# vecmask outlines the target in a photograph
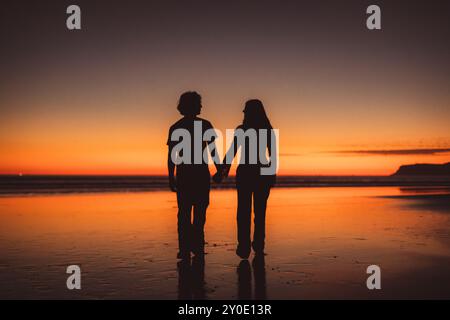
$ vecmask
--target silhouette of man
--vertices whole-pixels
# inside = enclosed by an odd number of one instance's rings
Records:
[[[219,156],[215,150],[215,134],[209,134],[207,139],[203,139],[205,131],[213,129],[212,124],[208,121],[198,117],[202,109],[201,96],[196,92],[185,92],[179,97],[178,110],[184,117],[170,127],[168,141],[168,169],[170,189],[177,193],[178,213],[178,229],[179,251],[177,256],[180,260],[190,258],[190,252],[199,255],[204,255],[204,227],[206,219],[206,211],[209,204],[210,180],[210,174],[207,161],[203,156],[209,145],[209,152],[214,160],[217,170],[219,166]],[[184,133],[191,137],[187,148],[179,150],[175,148],[180,141],[187,138],[178,133]],[[198,156],[198,146],[201,146],[201,160]],[[193,210],[193,220],[191,223],[191,214]],[[194,156],[197,151],[197,157]]]

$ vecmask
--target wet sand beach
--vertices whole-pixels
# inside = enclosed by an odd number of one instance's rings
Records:
[[[175,194],[166,191],[35,195],[5,195],[0,198],[0,299],[24,298],[29,299],[114,299],[118,298],[163,299],[191,298],[208,299],[266,298],[271,299],[311,299],[450,298],[450,194],[448,188],[368,187],[327,187],[323,188],[276,188],[272,191],[267,212],[267,226],[266,257],[242,262],[234,253],[236,242],[236,190],[212,190],[206,225],[207,254],[204,259],[193,259],[192,263],[179,263],[177,259],[176,203]],[[82,273],[82,289],[70,291],[66,289],[66,267],[73,264],[80,265]],[[382,274],[382,290],[368,290],[366,286],[366,267],[373,264],[380,266]]]

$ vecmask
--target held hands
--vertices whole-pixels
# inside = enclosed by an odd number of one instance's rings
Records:
[[[212,178],[215,183],[221,183],[223,179],[223,175],[222,175],[221,171],[218,170],[213,176],[213,178]]]
[[[213,177],[213,181],[216,183],[221,183],[223,180],[223,178],[228,176],[228,173],[229,167],[223,165],[219,167],[216,173]]]
[[[224,177],[228,176],[228,168],[222,166],[220,167],[219,167],[217,171],[213,176],[212,178],[215,183],[220,183],[222,182]],[[177,192],[177,182],[175,176],[169,176],[169,186],[171,191],[173,192]]]

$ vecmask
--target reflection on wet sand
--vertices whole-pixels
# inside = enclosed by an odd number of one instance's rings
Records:
[[[266,255],[262,261],[250,257],[250,262],[242,262],[236,255],[236,195],[234,190],[212,190],[205,231],[207,256],[177,264],[176,200],[171,192],[161,192],[20,196],[0,196],[0,298],[51,299],[113,299],[117,298],[134,299],[236,299],[241,297],[254,299],[383,298],[450,298],[450,211],[448,194],[439,188],[413,191],[391,187],[360,187],[328,188],[274,188],[269,201],[266,222]],[[372,264],[378,264],[382,270],[382,290],[376,292],[367,290],[365,283],[367,278],[366,267]],[[66,267],[73,264],[80,265],[82,273],[82,290],[75,292],[66,289]]]
[[[253,258],[251,267],[248,260],[242,260],[239,264],[237,268],[238,284],[238,291],[237,298],[240,300],[249,300],[253,298],[257,300],[263,300],[267,299],[266,277],[265,272],[265,259],[264,255],[258,255]],[[252,294],[252,270],[253,272],[254,290],[254,294]]]
[[[412,209],[417,209],[427,211],[433,211],[439,213],[450,213],[450,190],[447,188],[436,188],[416,189],[412,190],[410,189],[402,188],[399,190],[403,193],[400,195],[394,195],[382,196],[383,198],[394,199],[399,199],[403,200],[401,204]]]
[[[196,256],[186,259],[181,260],[177,263],[178,277],[178,299],[182,300],[199,299],[207,299],[205,288],[205,261],[204,256]]]

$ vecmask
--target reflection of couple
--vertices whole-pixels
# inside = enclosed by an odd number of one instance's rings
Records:
[[[263,300],[267,298],[265,267],[264,255],[255,255],[250,266],[248,259],[241,260],[237,268],[237,298],[240,300],[249,300],[253,298],[257,300]],[[195,255],[193,259],[182,259],[177,263],[178,277],[178,299],[182,300],[193,299],[207,299],[207,292],[205,280],[205,265],[204,256]],[[252,291],[252,281],[254,283]]]
[[[189,258],[191,252],[200,257],[204,254],[204,226],[206,218],[206,210],[209,204],[210,176],[207,161],[203,158],[199,161],[185,161],[180,164],[172,158],[177,141],[173,141],[173,131],[180,129],[189,132],[190,137],[200,137],[201,141],[195,141],[190,144],[191,149],[190,156],[193,160],[196,143],[200,143],[202,147],[202,155],[207,147],[216,166],[217,172],[214,176],[214,181],[219,182],[228,175],[231,166],[230,161],[223,161],[224,164],[220,164],[219,156],[213,146],[215,137],[213,136],[203,141],[204,132],[213,128],[210,122],[198,117],[202,108],[200,95],[195,92],[185,92],[179,99],[178,110],[184,117],[171,126],[167,143],[169,147],[168,160],[169,181],[171,190],[177,193],[178,211],[178,227],[179,249],[178,258],[182,259]],[[270,191],[275,181],[275,175],[261,175],[261,168],[267,166],[268,161],[261,161],[260,157],[256,157],[256,161],[250,159],[250,147],[255,147],[258,155],[269,153],[269,160],[273,149],[270,131],[272,127],[266,115],[262,102],[258,100],[250,100],[245,103],[243,123],[238,127],[245,132],[250,129],[257,130],[264,129],[269,130],[265,141],[260,141],[260,135],[256,135],[255,146],[251,146],[235,136],[226,159],[233,158],[241,147],[246,149],[240,151],[243,157],[239,163],[236,173],[236,183],[238,198],[237,218],[238,228],[238,246],[236,251],[237,255],[243,259],[248,259],[252,247],[256,255],[264,255],[265,223],[266,206]],[[253,243],[250,237],[252,201],[254,210],[254,230]],[[194,122],[201,122],[201,135],[195,133]],[[187,155],[178,154],[185,160]],[[193,209],[193,220],[190,216]]]

